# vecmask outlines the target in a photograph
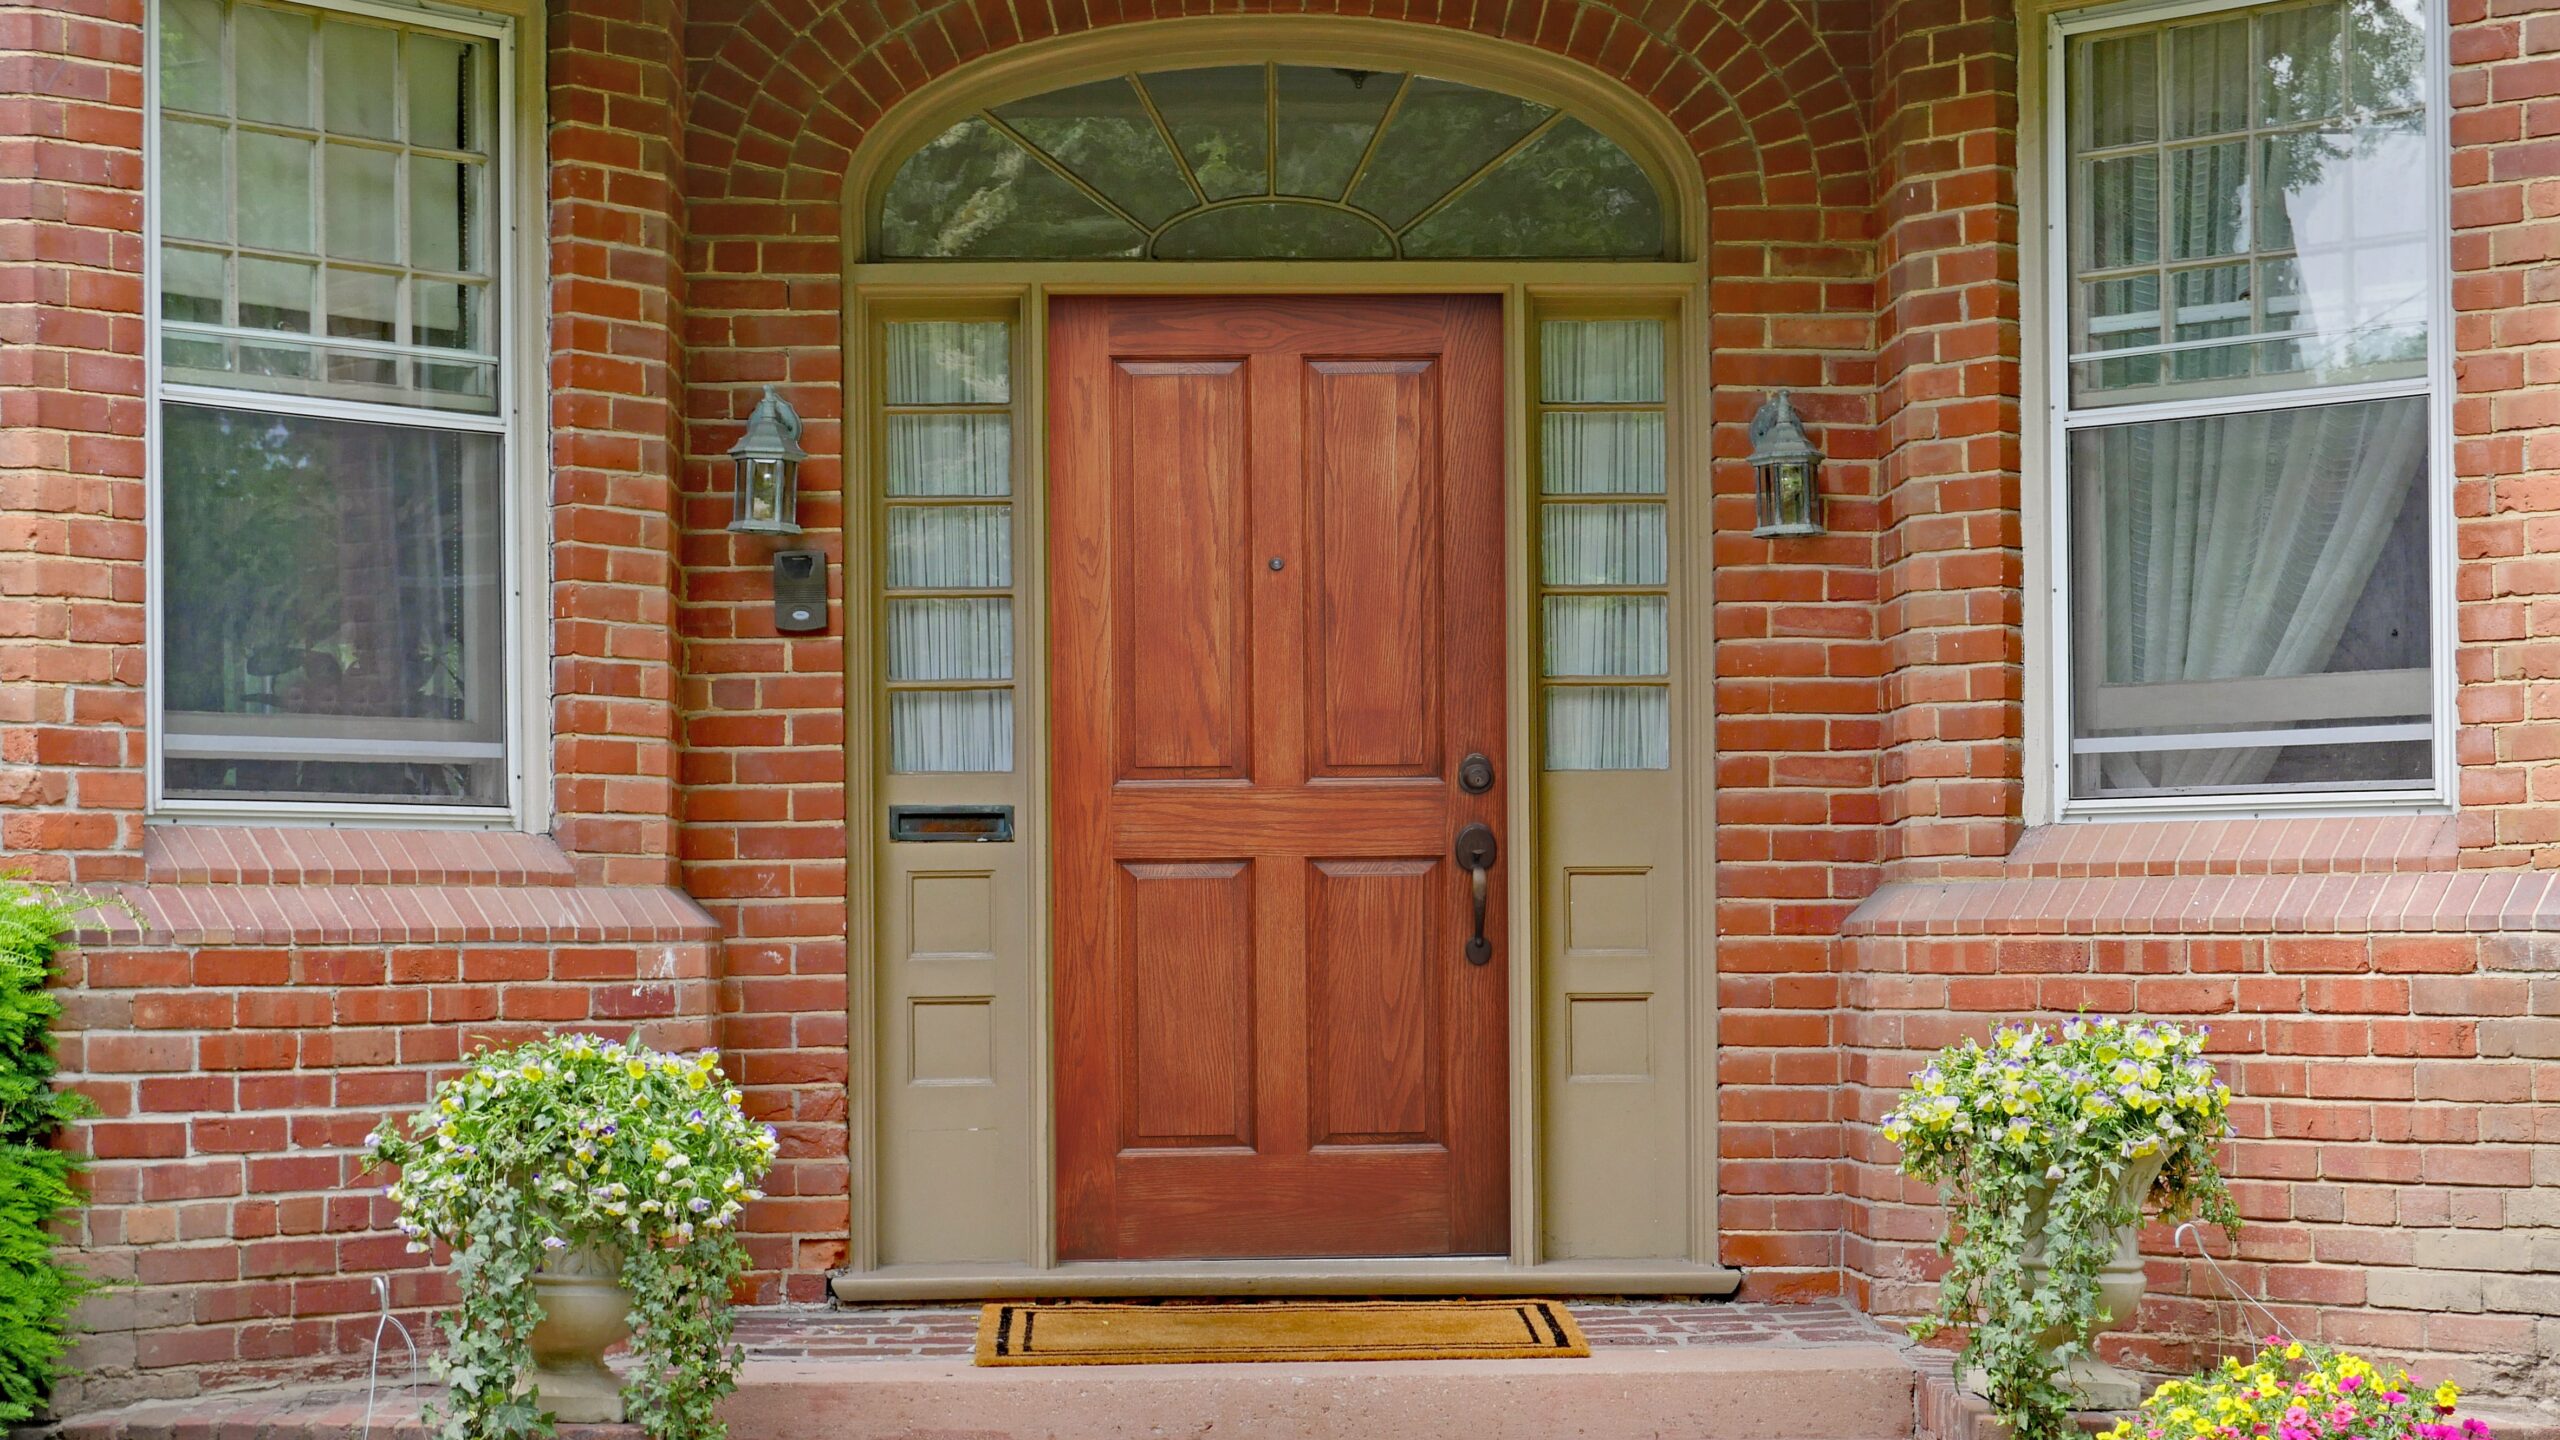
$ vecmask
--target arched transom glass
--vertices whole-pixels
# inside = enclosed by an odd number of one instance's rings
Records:
[[[1152,258],[1156,259],[1661,258],[1666,249],[1665,203],[1654,181],[1621,145],[1550,104],[1426,76],[1350,68],[1265,64],[1151,71],[1081,84],[977,111],[927,142],[897,169],[883,196],[879,230],[883,259]]]

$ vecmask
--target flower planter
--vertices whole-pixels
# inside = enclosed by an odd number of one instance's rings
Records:
[[[736,1387],[737,1361],[730,1339],[729,1295],[748,1258],[734,1231],[780,1145],[772,1127],[749,1120],[714,1051],[675,1057],[634,1044],[571,1033],[477,1056],[469,1069],[440,1083],[417,1117],[378,1128],[368,1140],[366,1165],[400,1167],[386,1195],[401,1208],[399,1227],[420,1254],[435,1244],[478,1248],[453,1312],[439,1321],[449,1343],[430,1362],[449,1390],[427,1417],[439,1434],[482,1440],[532,1440],[536,1410],[578,1425],[635,1421],[659,1436],[694,1437],[717,1433],[716,1405]],[[606,1367],[603,1352],[629,1337],[627,1374]]]
[[[2074,1410],[2123,1407],[2141,1398],[2133,1377],[2080,1352],[2082,1339],[2133,1321],[2146,1280],[2133,1233],[2150,1201],[2166,1223],[2197,1216],[2231,1228],[2240,1223],[2213,1153],[2229,1132],[2229,1091],[2205,1056],[2207,1031],[2085,1015],[2050,1029],[2033,1023],[2000,1025],[1987,1044],[1969,1039],[1946,1048],[1917,1073],[1880,1128],[1884,1139],[1902,1148],[1901,1173],[1937,1185],[1948,1208],[1941,1246],[1949,1261],[1936,1304],[1912,1329],[1924,1341],[1952,1326],[1964,1326],[1963,1384],[1991,1400],[1994,1413],[2020,1440],[2077,1440]],[[2047,1241],[2047,1219],[2059,1204],[2076,1223]],[[2066,1265],[2076,1280],[2059,1286],[2055,1271]],[[2120,1234],[2097,1232],[2121,1218]]]
[[[533,1281],[544,1315],[529,1339],[535,1368],[529,1382],[538,1392],[541,1406],[562,1423],[619,1423],[625,1418],[620,1379],[604,1362],[604,1351],[630,1336],[631,1299],[620,1283],[621,1256],[590,1246],[554,1252],[545,1258]]]
[[[2146,1271],[2138,1250],[2139,1223],[2117,1229],[2112,1256],[2098,1273],[2098,1288],[2106,1318],[2097,1325],[2093,1337],[2122,1327],[2132,1320],[2148,1285]],[[2079,1396],[2085,1409],[2107,1411],[2131,1409],[2148,1391],[2140,1379],[2119,1366],[2100,1360],[2093,1351],[2076,1357],[2064,1367],[2063,1382]],[[2030,1203],[2024,1264],[2033,1288],[2042,1289],[2050,1275],[2042,1236],[2051,1191],[2041,1188]],[[2157,1154],[2132,1161],[2119,1179],[2115,1198],[2140,1210],[2162,1168],[2166,1156]],[[2049,1353],[2073,1337],[2072,1327],[2064,1322],[2038,1335],[2038,1342]],[[1978,1371],[1965,1376],[1965,1388],[1987,1394]]]

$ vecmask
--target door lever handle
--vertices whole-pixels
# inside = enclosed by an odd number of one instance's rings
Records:
[[[1483,823],[1471,823],[1460,831],[1454,844],[1454,855],[1459,865],[1469,870],[1472,895],[1473,930],[1465,946],[1465,958],[1471,965],[1484,966],[1492,959],[1492,946],[1484,930],[1489,896],[1489,872],[1499,858],[1499,846],[1493,831]]]

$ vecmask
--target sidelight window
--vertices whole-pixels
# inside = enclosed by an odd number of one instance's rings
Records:
[[[2178,802],[2207,797],[2436,795],[2443,767],[2440,326],[2446,262],[2430,29],[2420,0],[2319,0],[2184,13],[2163,22],[2066,28],[2057,115],[2067,208],[2057,370],[2069,696],[2064,794],[2072,801]]]
[[[894,773],[1008,772],[1014,768],[1014,586],[1010,325],[1001,320],[916,320],[883,325],[882,455],[886,677],[888,682],[890,770]]]
[[[1660,770],[1670,766],[1668,471],[1664,322],[1655,317],[1548,319],[1541,324],[1538,426],[1540,605],[1546,765],[1550,770]]]
[[[164,802],[394,804],[501,812],[512,800],[508,681],[508,409],[498,326],[500,31],[391,21],[381,12],[216,0],[158,0],[154,14],[155,460],[158,794]]]

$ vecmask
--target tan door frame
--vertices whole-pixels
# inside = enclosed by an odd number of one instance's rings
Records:
[[[961,1298],[997,1294],[1199,1293],[1561,1290],[1588,1293],[1730,1293],[1740,1275],[1718,1264],[1716,1227],[1712,585],[1693,581],[1681,591],[1674,707],[1685,782],[1687,890],[1696,908],[1687,943],[1690,1231],[1687,1257],[1549,1263],[1541,1253],[1538,959],[1541,927],[1537,728],[1528,362],[1530,320],[1539,301],[1647,300],[1675,306],[1683,352],[1703,356],[1706,309],[1703,267],[1693,262],[1063,262],[1028,264],[930,262],[855,265],[845,313],[845,543],[847,758],[850,1248],[834,1290],[842,1299]],[[1024,1264],[880,1265],[878,998],[878,779],[886,745],[876,695],[877,551],[873,506],[863,502],[873,446],[871,331],[878,314],[946,303],[1014,311],[1016,410],[1025,437],[1045,434],[1047,297],[1075,293],[1492,293],[1504,296],[1507,694],[1511,846],[1511,1251],[1494,1260],[1057,1263],[1055,1252],[1047,791],[1045,548],[1046,453],[1037,442],[1017,445],[1016,544],[1019,843],[1027,847],[1033,995],[1031,1137],[1038,1188]],[[1673,573],[1708,575],[1713,537],[1706,366],[1688,364],[1673,402],[1672,484],[1682,489]]]

